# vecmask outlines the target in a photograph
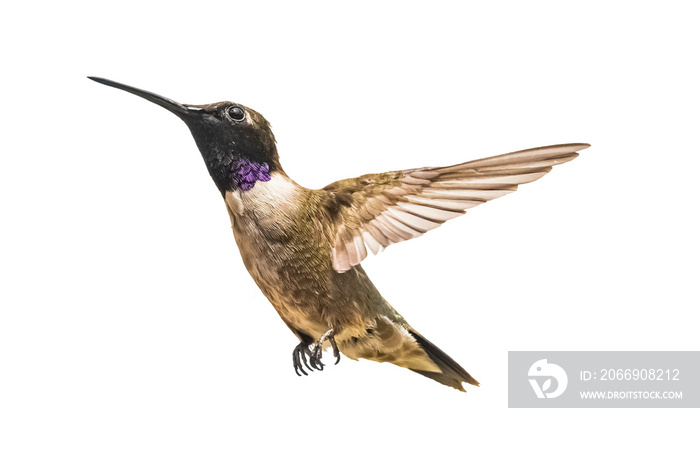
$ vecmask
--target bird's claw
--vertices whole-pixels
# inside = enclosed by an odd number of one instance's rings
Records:
[[[336,359],[335,364],[338,364],[340,360],[340,352],[334,337],[334,330],[330,329],[318,340],[311,350],[303,342],[296,346],[293,352],[293,363],[295,371],[298,376],[304,375],[308,375],[303,366],[312,371],[314,370],[323,371],[324,365],[321,360],[322,358],[323,342],[329,341],[333,350],[333,355]],[[307,354],[309,358],[307,362]]]
[[[336,362],[333,364],[336,365],[340,362],[340,353],[337,345],[333,335],[332,334],[329,338],[333,351],[333,356],[336,357]]]
[[[322,345],[316,344],[313,349],[310,356],[310,364],[319,371],[323,371],[324,364],[321,362],[322,354]]]
[[[303,342],[297,345],[293,351],[293,363],[295,371],[298,376],[304,375],[308,375],[304,370],[302,363],[310,371],[313,371],[306,358],[307,354],[311,357],[311,353],[307,345],[306,346]]]

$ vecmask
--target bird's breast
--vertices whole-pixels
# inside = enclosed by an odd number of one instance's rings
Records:
[[[258,182],[251,190],[226,192],[225,199],[232,223],[234,235],[245,266],[259,287],[280,313],[286,321],[309,320],[305,310],[319,310],[323,307],[322,300],[327,299],[331,269],[330,256],[330,242],[325,239],[325,232],[309,204],[309,192],[283,175],[273,174],[269,182]]]
[[[233,223],[233,232],[245,266],[258,286],[289,326],[316,339],[330,328],[346,329],[344,333],[356,335],[364,332],[369,316],[383,307],[383,300],[360,266],[345,273],[339,273],[332,268],[330,226],[325,223],[322,205],[314,196],[319,195],[282,178],[277,179],[274,174],[270,182],[258,183],[250,191],[225,193],[226,204]]]

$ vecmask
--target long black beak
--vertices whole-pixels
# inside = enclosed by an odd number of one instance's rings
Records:
[[[141,97],[162,107],[174,113],[182,118],[191,115],[196,108],[191,109],[179,103],[165,97],[140,89],[103,78],[87,76],[89,79],[108,86],[123,90]]]

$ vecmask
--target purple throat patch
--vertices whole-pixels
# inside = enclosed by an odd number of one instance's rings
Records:
[[[253,188],[258,180],[264,182],[270,181],[271,177],[268,164],[255,162],[244,159],[240,159],[235,161],[230,169],[233,178],[240,189],[247,191]]]

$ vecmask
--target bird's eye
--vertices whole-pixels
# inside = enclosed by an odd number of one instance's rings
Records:
[[[230,117],[234,120],[239,121],[243,120],[245,116],[244,110],[241,108],[237,106],[233,106],[228,108],[228,113]]]

